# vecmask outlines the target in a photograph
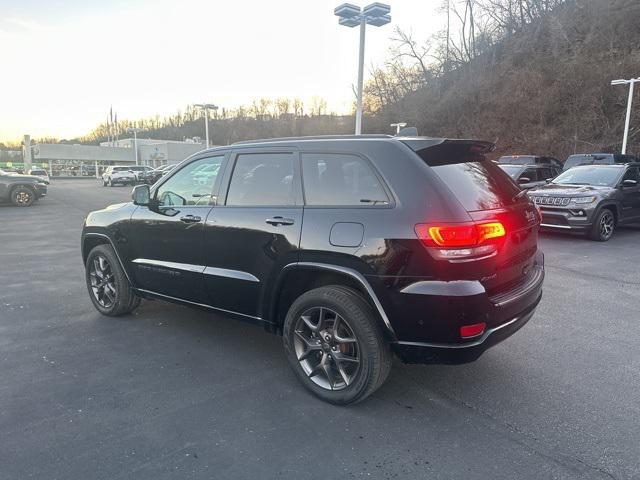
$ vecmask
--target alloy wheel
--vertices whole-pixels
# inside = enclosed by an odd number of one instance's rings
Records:
[[[355,380],[360,368],[361,352],[358,341],[352,329],[346,320],[336,312],[325,307],[314,307],[305,311],[296,322],[293,341],[295,353],[301,367],[310,380],[320,387],[329,390],[341,390],[349,386]]]
[[[105,308],[111,308],[114,304],[116,300],[117,292],[114,279],[114,275],[110,265],[106,258],[101,255],[94,257],[89,269],[89,277],[93,294],[98,304]]]
[[[17,203],[21,205],[22,205],[30,203],[32,199],[32,193],[27,190],[21,190],[15,197],[16,204]]]
[[[602,216],[600,220],[600,225],[599,225],[601,237],[604,239],[608,239],[612,236],[614,228],[614,219],[612,214],[606,211]]]

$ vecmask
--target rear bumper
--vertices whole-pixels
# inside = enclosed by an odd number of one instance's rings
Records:
[[[487,349],[514,333],[530,319],[541,299],[544,276],[544,257],[542,252],[537,252],[526,276],[519,284],[511,286],[508,290],[490,295],[479,281],[456,281],[452,282],[418,281],[402,287],[387,285],[384,307],[396,334],[391,346],[406,363],[465,363],[475,360]],[[460,327],[485,322],[486,328],[481,336],[468,339],[460,338]]]
[[[444,344],[423,342],[408,342],[400,341],[391,344],[393,350],[405,363],[422,364],[462,364],[474,361],[480,357],[486,350],[511,336],[528,322],[533,315],[542,295],[540,294],[533,305],[526,311],[502,324],[486,330],[482,336],[471,342],[463,344],[459,343]]]

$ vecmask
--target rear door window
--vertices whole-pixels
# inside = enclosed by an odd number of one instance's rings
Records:
[[[333,154],[310,153],[302,155],[303,181],[306,204],[312,206],[344,206],[389,205],[389,199],[378,177],[369,163],[359,156],[346,154]]]
[[[294,163],[297,157],[292,153],[250,153],[238,155],[230,182],[227,198],[226,205],[237,206],[280,206],[295,205]]]

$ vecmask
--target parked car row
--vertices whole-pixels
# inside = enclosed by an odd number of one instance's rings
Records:
[[[542,218],[541,229],[581,233],[596,241],[608,241],[612,236],[617,226],[640,222],[640,159],[632,155],[604,154],[578,154],[569,156],[563,166],[556,158],[528,155],[499,157],[498,164],[523,190],[528,190],[529,195],[539,208]]]
[[[156,169],[149,166],[130,165],[118,166],[110,166],[102,173],[103,186],[128,185],[134,185],[140,183],[153,184],[165,174],[169,172],[176,165],[165,165]]]

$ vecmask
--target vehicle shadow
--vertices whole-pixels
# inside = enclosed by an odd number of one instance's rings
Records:
[[[207,371],[203,372],[203,377],[193,376],[193,382],[208,382],[212,377],[227,376],[231,370],[236,372],[238,382],[251,383],[255,372],[255,366],[259,365],[261,371],[270,370],[269,387],[275,392],[286,391],[290,401],[312,402],[314,408],[329,409],[337,408],[314,397],[304,389],[291,370],[284,353],[281,336],[268,333],[258,326],[224,315],[158,301],[143,301],[133,318],[137,322],[144,322],[143,328],[166,335],[175,343],[183,346],[183,354],[173,352],[172,360],[182,364],[189,360],[187,352],[197,348],[200,356],[197,362],[207,364]],[[387,382],[367,400],[349,408],[362,413],[379,414],[382,408],[386,415],[406,415],[408,410],[428,407],[429,401],[435,399],[451,399],[446,387],[450,380],[462,386],[463,390],[500,390],[511,384],[510,377],[522,378],[526,373],[526,365],[510,364],[498,355],[489,354],[491,350],[474,363],[454,366],[446,365],[405,365],[396,357]],[[482,374],[489,370],[491,375]]]

